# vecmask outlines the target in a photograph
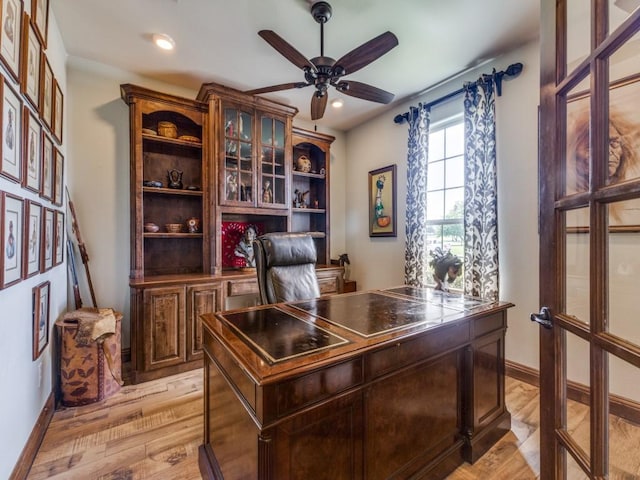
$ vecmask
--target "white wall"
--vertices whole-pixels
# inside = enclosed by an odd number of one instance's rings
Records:
[[[56,319],[66,310],[67,279],[65,262],[42,274],[36,275],[0,291],[0,329],[0,383],[2,387],[0,398],[0,478],[9,478],[52,389],[53,330]],[[50,281],[50,325],[49,344],[37,360],[32,361],[32,289],[44,281]],[[60,84],[62,92],[66,93],[65,53],[54,17],[50,16],[48,44],[46,54],[55,77]],[[33,200],[46,207],[64,210],[39,197],[34,193],[23,189],[17,184],[0,177],[0,190]],[[9,79],[8,75],[2,70],[5,80],[19,93],[19,87]],[[66,137],[60,149],[64,156],[67,141]],[[30,12],[31,2],[24,2],[25,11]]]
[[[539,101],[539,46],[537,41],[525,46],[402,105],[348,132],[346,153],[348,188],[346,192],[347,213],[346,222],[346,248],[351,261],[352,278],[357,281],[359,289],[380,288],[403,284],[404,277],[407,126],[393,124],[393,116],[406,112],[411,105],[430,101],[460,88],[464,81],[474,80],[482,73],[490,73],[492,68],[502,70],[512,63],[523,62],[524,70],[516,79],[503,82],[502,96],[496,98],[499,223],[500,296],[502,300],[514,303],[515,307],[509,310],[509,328],[507,332],[506,350],[508,359],[538,369],[538,327],[530,322],[529,314],[539,309],[538,295],[537,166],[537,108]],[[398,168],[397,203],[397,238],[369,238],[368,233],[368,171],[390,164],[396,164]]]

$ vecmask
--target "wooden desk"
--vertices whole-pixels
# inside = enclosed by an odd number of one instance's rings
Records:
[[[367,291],[337,295],[309,301],[264,306],[203,316],[205,363],[205,437],[198,456],[202,478],[287,480],[292,479],[338,479],[442,478],[463,461],[474,462],[510,429],[510,415],[504,404],[504,339],[507,303],[487,303],[469,297],[404,286],[383,291]]]

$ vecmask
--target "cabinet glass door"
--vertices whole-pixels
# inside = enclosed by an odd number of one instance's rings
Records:
[[[233,107],[224,107],[224,146],[225,150],[224,157],[223,181],[224,187],[221,197],[221,203],[253,203],[254,172],[253,159],[253,140],[252,136],[253,128],[253,115]]]
[[[261,115],[260,150],[260,176],[261,194],[258,200],[259,207],[268,207],[286,208],[286,191],[285,162],[285,124],[282,120],[266,115]]]

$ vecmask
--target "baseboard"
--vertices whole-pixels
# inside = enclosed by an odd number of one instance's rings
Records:
[[[634,424],[640,426],[640,403],[614,394],[609,394],[609,412]],[[505,371],[506,375],[529,384],[539,387],[539,371],[535,369],[510,361],[505,361]],[[567,396],[572,400],[585,404],[589,404],[590,394],[588,386],[572,381],[567,381]]]
[[[55,402],[55,394],[51,392],[40,414],[25,446],[16,464],[10,477],[10,480],[25,480],[32,466],[47,429],[53,417]]]

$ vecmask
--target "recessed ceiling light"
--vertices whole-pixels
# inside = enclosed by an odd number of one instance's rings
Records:
[[[344,101],[340,98],[336,99],[331,102],[332,107],[336,108],[340,108],[344,105]]]
[[[166,50],[173,50],[175,47],[175,42],[169,35],[163,34],[153,34],[153,42],[160,48]]]

